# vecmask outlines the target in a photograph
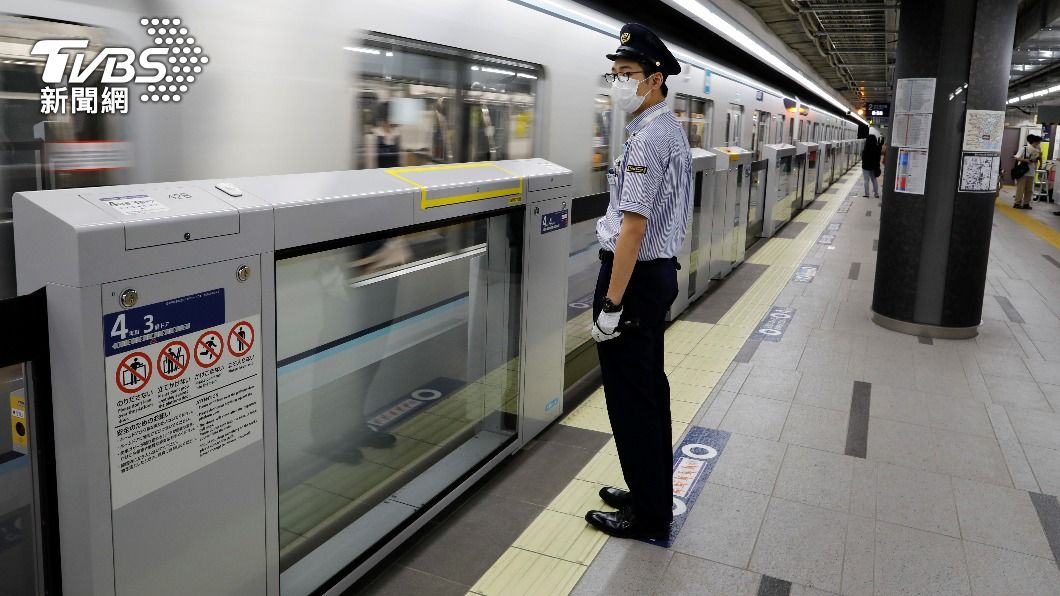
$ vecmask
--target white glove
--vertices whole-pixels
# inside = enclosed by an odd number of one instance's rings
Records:
[[[617,329],[621,318],[622,312],[621,308],[619,311],[610,313],[601,311],[595,322],[591,325],[591,334],[594,340],[598,343],[619,337],[622,332]]]

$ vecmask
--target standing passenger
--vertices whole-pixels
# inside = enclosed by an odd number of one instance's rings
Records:
[[[677,295],[676,254],[681,247],[692,212],[691,152],[682,128],[664,99],[667,95],[666,76],[680,73],[680,65],[656,34],[640,24],[628,24],[620,30],[620,47],[606,58],[613,61],[612,72],[604,76],[612,85],[612,102],[631,116],[623,154],[609,170],[610,201],[606,214],[597,223],[601,265],[594,298],[594,322],[590,331],[597,344],[608,412],[625,481],[630,491],[605,486],[599,496],[618,512],[588,511],[585,519],[596,528],[613,536],[635,538],[667,538],[672,518],[672,456],[669,384],[664,372],[664,333],[666,312]]]
[[[1031,134],[1027,136],[1027,144],[1021,153],[1014,156],[1017,162],[1026,164],[1029,170],[1016,180],[1016,189],[1013,207],[1017,209],[1031,209],[1030,202],[1033,195],[1033,183],[1035,179],[1037,166],[1042,154],[1040,147],[1041,137]]]
[[[874,197],[879,199],[879,192],[877,178],[879,175],[881,163],[881,152],[880,147],[875,136],[869,134],[865,141],[862,153],[862,169],[864,185],[864,192],[863,197],[867,198],[869,195],[869,185],[870,179],[872,184]]]

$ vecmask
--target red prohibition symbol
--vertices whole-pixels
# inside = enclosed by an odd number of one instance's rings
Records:
[[[220,333],[212,330],[204,333],[197,339],[194,352],[194,358],[197,364],[203,368],[209,368],[215,365],[220,359],[224,352],[223,339]]]
[[[161,377],[170,381],[177,379],[186,371],[190,363],[189,352],[188,345],[181,341],[178,340],[167,343],[161,350],[157,359],[157,369]]]
[[[252,347],[255,339],[253,326],[248,321],[240,321],[233,326],[228,334],[228,347],[231,354],[236,357],[241,357],[247,354]]]
[[[118,389],[127,394],[133,394],[143,389],[148,383],[152,374],[152,367],[151,358],[142,352],[134,352],[123,358],[116,371],[115,379]]]

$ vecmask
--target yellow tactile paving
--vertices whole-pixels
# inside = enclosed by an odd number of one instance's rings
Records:
[[[998,199],[995,204],[996,209],[1004,214],[1015,222],[1021,225],[1040,238],[1050,244],[1055,248],[1060,249],[1060,232],[1037,220],[1015,209],[1003,201],[1003,199]]]
[[[590,509],[604,510],[612,510],[599,497],[599,491],[604,485],[575,478],[564,489],[548,506],[547,509],[574,516],[580,516]]]
[[[595,556],[606,541],[606,535],[594,529],[586,523],[582,514],[573,515],[545,509],[514,542],[514,547],[580,564],[587,565]]]
[[[482,596],[539,596],[545,594],[568,594],[574,587],[585,570],[586,566],[513,547],[505,552],[472,588],[470,593]]]
[[[831,199],[817,199],[823,203],[820,209],[803,211],[796,219],[807,224],[795,239],[773,238],[747,261],[770,266],[716,324],[677,320],[666,331],[666,364],[671,390],[672,443],[676,445],[713,388],[763,316],[767,313],[780,293],[856,180],[854,176],[844,176],[835,186]],[[568,594],[606,541],[604,535],[588,528],[581,516],[587,509],[604,507],[597,494],[600,487],[605,485],[625,487],[613,437],[593,457],[567,486],[473,587],[471,593],[484,596],[534,594]],[[602,392],[598,390],[562,420],[562,424],[611,433]]]

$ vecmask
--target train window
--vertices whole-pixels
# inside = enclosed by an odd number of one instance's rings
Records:
[[[609,96],[601,94],[594,97],[593,143],[592,166],[592,193],[604,192],[608,191],[607,180],[607,171],[611,161],[611,131],[612,103]]]
[[[458,162],[525,158],[533,156],[537,82],[544,73],[539,65],[370,32],[358,45],[347,47],[360,62],[360,79],[355,82],[361,135],[355,167],[364,168],[403,166]]]
[[[821,141],[820,134],[820,127],[819,123],[815,122],[814,121],[812,131],[812,139],[816,142]]]
[[[779,144],[784,142],[784,125],[785,117],[782,113],[774,116],[773,131],[773,143]]]
[[[752,128],[752,145],[751,149],[755,155],[755,159],[761,159],[761,150],[763,145],[769,142],[769,134],[770,114],[766,112],[756,110],[753,115]]]
[[[97,27],[18,16],[0,14],[0,170],[0,220],[10,212],[12,194],[19,191],[104,185],[125,183],[131,152],[121,125],[124,119],[103,113],[100,104],[89,105],[79,104],[82,109],[74,114],[72,103],[58,113],[43,114],[40,96],[44,56],[29,56],[29,49],[40,39],[79,38],[89,40],[87,52],[96,52],[108,45],[127,45],[117,40],[111,32]],[[99,88],[101,74],[95,73],[81,86]],[[42,162],[38,167],[37,151],[43,151]]]
[[[798,138],[795,135],[795,127],[797,116],[793,116],[789,121],[788,130],[788,141],[790,144],[794,144]]]
[[[678,94],[674,102],[674,108],[675,116],[685,130],[690,147],[708,147],[710,140],[710,126],[713,102],[696,98],[682,94]]]
[[[740,104],[730,103],[726,121],[726,129],[725,146],[739,146],[741,142],[741,133],[743,108]]]

